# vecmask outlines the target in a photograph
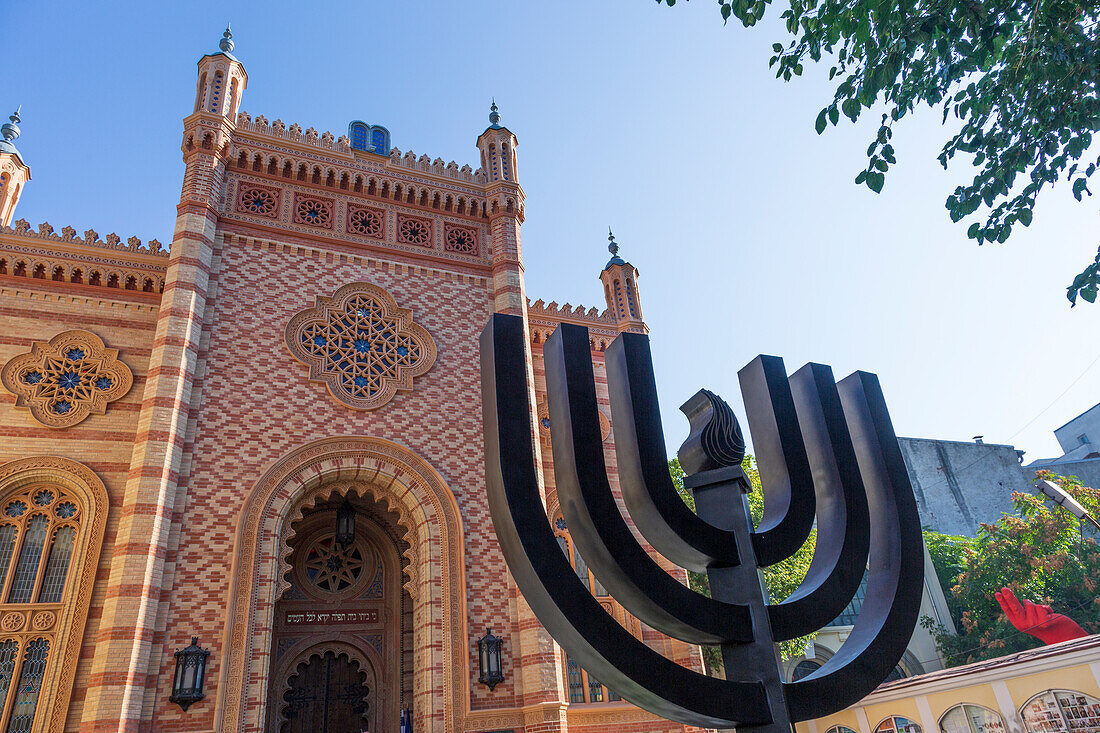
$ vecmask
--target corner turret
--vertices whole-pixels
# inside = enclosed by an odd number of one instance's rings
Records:
[[[614,315],[620,331],[640,331],[644,333],[648,330],[643,319],[637,283],[638,272],[635,267],[619,256],[619,246],[609,226],[608,248],[612,256],[599,276],[604,285],[608,310]]]
[[[490,126],[478,137],[477,145],[481,153],[481,166],[486,178],[487,204],[493,247],[493,312],[526,315],[526,299],[524,291],[520,227],[524,218],[524,192],[519,184],[516,155],[517,139],[508,129],[500,124],[501,116],[493,99],[489,116]]]
[[[0,200],[0,225],[9,226],[14,217],[15,209],[24,185],[31,178],[30,169],[23,160],[14,143],[21,133],[18,123],[22,121],[20,116],[21,105],[9,118],[9,122],[0,127]]]

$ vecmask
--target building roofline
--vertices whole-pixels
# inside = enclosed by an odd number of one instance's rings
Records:
[[[1083,412],[1075,417],[1069,420],[1065,423],[1057,428],[1054,429],[1055,434],[1059,430],[1066,427],[1071,423],[1077,420],[1096,409],[1100,408],[1100,403],[1097,404],[1087,409]]]

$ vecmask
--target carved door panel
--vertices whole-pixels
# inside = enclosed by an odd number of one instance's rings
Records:
[[[299,664],[289,680],[289,689],[283,695],[283,733],[359,733],[366,729],[367,697],[369,691],[364,683],[365,676],[357,662],[349,660],[345,654],[337,655],[329,651],[322,656],[313,656],[307,661]]]

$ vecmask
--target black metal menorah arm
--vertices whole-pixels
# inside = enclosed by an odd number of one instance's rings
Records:
[[[923,576],[923,552],[915,502],[876,376],[858,372],[836,384],[828,367],[809,364],[788,379],[780,359],[760,356],[739,373],[763,487],[765,517],[754,529],[745,498],[750,487],[739,466],[745,445],[732,410],[716,396],[702,390],[685,405],[692,431],[680,454],[687,485],[695,495],[697,514],[686,508],[670,479],[647,336],[621,334],[607,352],[606,361],[621,493],[630,517],[650,546],[676,564],[709,574],[712,598],[696,593],[665,572],[635,538],[615,501],[604,460],[588,334],[584,327],[563,324],[543,347],[558,499],[574,542],[602,585],[633,615],[663,633],[690,643],[721,645],[726,674],[725,681],[686,669],[648,648],[605,611],[574,573],[549,524],[536,473],[524,330],[520,316],[494,315],[481,338],[488,499],[495,529],[508,566],[536,616],[573,659],[627,700],[666,718],[698,726],[788,731],[792,722],[822,716],[858,701],[882,681],[900,660],[915,626]],[[783,682],[775,642],[809,633],[829,623],[851,600],[866,571],[868,592],[852,632],[840,651],[816,672],[794,683]],[[803,545],[817,517],[818,541],[807,577],[783,603],[768,603],[757,569],[786,559]]]

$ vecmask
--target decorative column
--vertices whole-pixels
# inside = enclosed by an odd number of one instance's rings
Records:
[[[168,590],[164,577],[164,562],[179,495],[178,486],[189,414],[198,397],[193,390],[202,324],[213,297],[208,287],[218,248],[215,235],[236,106],[246,79],[242,65],[230,53],[234,44],[228,28],[220,44],[221,52],[204,56],[199,63],[200,80],[195,112],[184,120],[183,155],[186,166],[181,198],[135,442],[116,538],[104,606],[80,730],[138,732],[141,721],[152,714],[142,706],[146,688],[157,683],[161,649],[153,643],[158,614]],[[214,98],[213,79],[221,79],[220,95],[235,89],[223,103]]]

